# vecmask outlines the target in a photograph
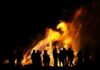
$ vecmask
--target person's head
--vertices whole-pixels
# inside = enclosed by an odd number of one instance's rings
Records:
[[[33,50],[33,53],[35,53],[35,50]]]
[[[41,53],[41,51],[39,50],[37,50],[37,53]]]
[[[69,47],[68,50],[71,50],[71,47]]]
[[[44,50],[44,53],[47,53],[47,50]]]
[[[65,50],[64,46],[63,49],[64,50]]]

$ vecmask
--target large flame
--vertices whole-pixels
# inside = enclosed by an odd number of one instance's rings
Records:
[[[57,25],[56,29],[58,30],[54,30],[50,28],[46,28],[45,38],[39,41],[33,48],[28,50],[24,55],[24,58],[22,62],[22,65],[28,64],[32,63],[31,58],[32,49],[33,50],[39,50],[44,51],[42,50],[47,50],[48,55],[49,53],[50,59],[50,66],[54,66],[53,65],[54,62],[52,53],[53,49],[53,46],[52,45],[54,41],[58,41],[59,43],[57,46],[60,50],[63,46],[65,49],[69,49],[67,48],[70,47],[73,49],[75,57],[79,49],[80,43],[80,34],[81,24],[80,24],[77,22],[76,21],[77,19],[80,15],[82,11],[81,10],[83,9],[78,9],[80,10],[77,10],[74,16],[74,20],[73,18],[72,22],[59,21],[61,22]],[[41,56],[42,58],[42,55]]]

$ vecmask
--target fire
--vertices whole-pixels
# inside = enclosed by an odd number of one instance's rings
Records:
[[[32,64],[31,55],[30,55],[31,53],[31,49],[29,49],[25,54],[23,57],[23,61],[22,59],[21,63],[24,67],[24,65]]]
[[[68,29],[68,25],[63,21],[61,21],[61,23],[57,25],[57,29],[61,29],[61,31],[63,31],[65,33],[69,32],[67,31]]]
[[[24,55],[24,58],[22,62],[22,65],[29,64],[31,64],[32,63],[31,58],[32,50],[37,50],[35,51],[39,50],[44,51],[42,50],[47,50],[48,55],[49,53],[50,59],[50,66],[54,66],[53,65],[54,62],[52,53],[53,49],[53,45],[52,47],[53,42],[58,41],[59,43],[57,46],[60,50],[63,46],[65,49],[69,49],[67,48],[70,47],[72,48],[74,52],[75,58],[76,60],[76,55],[79,49],[80,43],[80,34],[81,24],[77,23],[76,22],[77,18],[78,18],[82,11],[82,9],[78,9],[80,10],[77,10],[74,16],[74,20],[73,18],[72,22],[59,21],[61,22],[57,25],[56,29],[58,30],[54,30],[50,28],[46,28],[45,38],[39,41],[33,48],[28,50]],[[43,58],[41,54],[42,60]],[[75,60],[74,61],[75,63]]]
[[[9,59],[5,59],[3,63],[5,64],[9,64]]]

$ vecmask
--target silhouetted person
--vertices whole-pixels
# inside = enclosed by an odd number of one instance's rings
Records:
[[[39,50],[37,50],[36,57],[36,64],[37,66],[41,66],[42,65],[41,60],[41,51]]]
[[[100,68],[99,64],[100,62],[100,47],[99,49],[100,45],[98,45],[97,47],[96,45],[95,56],[94,61],[94,65],[97,69]]]
[[[23,58],[23,55],[21,49],[18,49],[17,52],[17,65],[20,66],[21,66],[21,62]]]
[[[61,63],[64,67],[64,57],[63,50],[60,50],[59,57],[59,66],[61,66]]]
[[[87,64],[89,63],[89,52],[87,48],[88,47],[85,47],[84,52],[84,63]]]
[[[66,60],[68,53],[68,52],[64,47],[63,50],[63,55],[62,56],[64,61],[63,65],[64,64],[63,66],[66,66],[67,65]]]
[[[49,66],[50,60],[49,55],[48,55],[46,50],[44,50],[43,58],[44,66]]]
[[[0,48],[0,66],[2,63],[2,53]]]
[[[70,66],[73,65],[72,62],[74,58],[74,51],[70,48],[68,48],[68,61]]]
[[[11,51],[10,50],[8,57],[9,55],[9,63],[12,65],[16,64],[14,63],[15,61],[15,56],[13,52]]]
[[[53,54],[54,62],[54,66],[57,66],[57,60],[58,56],[57,52],[57,48],[54,48],[53,50]]]
[[[32,63],[34,65],[36,65],[36,54],[34,49],[31,55]]]
[[[3,52],[4,51],[0,50],[0,65],[4,64],[3,63]]]
[[[78,65],[81,65],[83,62],[83,54],[82,50],[79,50],[78,55],[77,53],[78,61]]]

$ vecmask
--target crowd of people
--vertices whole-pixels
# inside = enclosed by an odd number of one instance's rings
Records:
[[[54,66],[57,67],[59,66],[57,65],[65,67],[66,66],[73,66],[73,61],[75,56],[74,55],[74,50],[73,52],[72,48],[68,48],[68,50],[67,50],[64,48],[61,49],[61,51],[60,49],[58,54],[57,49],[56,46],[54,49],[53,47],[52,56],[53,54]],[[39,50],[35,51],[37,50],[33,50],[33,51],[31,55],[32,65],[37,66],[50,66],[50,58],[51,60],[49,53],[48,55],[47,50],[42,51],[45,53],[43,53]],[[80,65],[84,63],[88,63],[89,61],[89,53],[87,49],[86,47],[84,50],[81,50],[81,48],[77,54],[78,60],[77,65]],[[23,58],[23,54],[22,54],[21,50],[18,49],[17,53],[16,54],[16,55],[8,53],[10,54],[9,57],[9,62],[11,65],[15,65],[15,58],[17,58],[17,63],[16,64],[20,66],[21,66],[21,62]],[[0,63],[2,63],[3,59],[2,61],[3,57],[2,59],[0,58],[1,59]],[[42,53],[42,57],[41,59],[41,55]]]
[[[67,66],[73,66],[73,61],[75,56],[74,55],[74,51],[70,48],[69,47],[67,51],[64,47],[61,51],[60,49],[58,54],[57,49],[58,48],[54,48],[52,53],[54,61],[54,65],[55,67],[59,65],[60,66],[64,66],[62,67]],[[42,52],[38,50],[37,53],[34,49],[33,52],[31,56],[33,66],[34,65],[42,66],[42,64],[45,66],[49,66],[50,62],[50,57],[48,53],[47,54],[47,50],[44,50],[43,59],[43,61],[41,61],[42,59],[41,58],[41,54]],[[78,63],[79,65],[86,62],[86,64],[89,60],[89,54],[87,49],[85,49],[84,52],[81,50],[80,49],[77,55],[78,59],[77,65]]]

